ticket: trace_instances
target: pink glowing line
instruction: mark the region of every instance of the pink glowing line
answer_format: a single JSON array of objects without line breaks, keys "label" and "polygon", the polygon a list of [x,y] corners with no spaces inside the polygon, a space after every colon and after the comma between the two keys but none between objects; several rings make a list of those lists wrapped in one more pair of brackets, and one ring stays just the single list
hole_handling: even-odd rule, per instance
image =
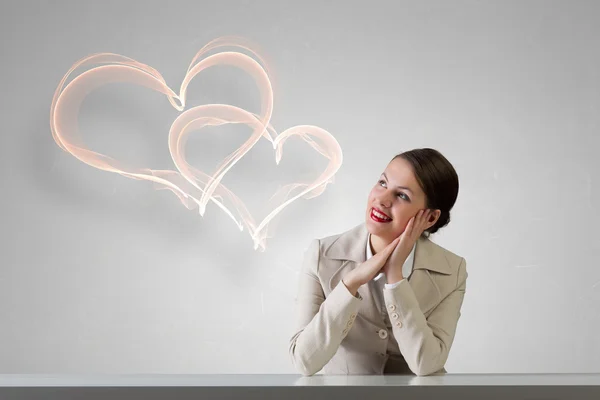
[{"label": "pink glowing line", "polygon": [[[222,37],[211,41],[199,51],[193,59],[184,78],[178,95],[170,88],[157,70],[129,58],[117,54],[107,53],[94,54],[81,59],[72,66],[62,79],[55,92],[51,106],[50,123],[53,137],[59,147],[90,166],[137,180],[148,180],[154,182],[156,189],[167,189],[172,191],[189,210],[198,205],[200,215],[204,215],[208,201],[215,203],[234,221],[241,230],[246,226],[254,242],[254,249],[260,247],[264,251],[268,224],[282,209],[300,197],[310,199],[322,194],[328,183],[334,182],[334,176],[342,164],[342,151],[337,141],[329,132],[316,126],[306,125],[291,127],[278,135],[270,123],[273,107],[273,92],[265,62],[245,39],[234,37]],[[80,139],[77,121],[79,110],[84,98],[92,91],[100,86],[116,82],[134,83],[165,94],[173,107],[182,112],[174,121],[168,134],[168,146],[177,171],[133,167],[87,148]],[[316,181],[293,183],[280,188],[271,198],[284,198],[258,225],[241,200],[221,183],[224,176],[262,137],[268,140],[274,145],[276,165],[281,161],[284,142],[292,136],[299,136],[330,161]],[[233,65],[247,72],[256,82],[259,89],[261,102],[260,113],[256,114],[231,105],[217,104],[201,105],[184,111],[187,88],[193,77],[207,68],[220,65]],[[207,126],[216,126],[230,123],[245,124],[254,129],[249,139],[220,163],[213,175],[209,175],[191,166],[184,157],[186,140],[189,133]],[[235,51],[225,51],[202,58],[208,52],[224,46],[238,47],[251,53],[260,63],[246,54]],[[68,77],[76,68],[91,64],[102,64],[78,75],[69,84],[65,85]],[[290,196],[295,189],[301,189],[299,193]]]}]

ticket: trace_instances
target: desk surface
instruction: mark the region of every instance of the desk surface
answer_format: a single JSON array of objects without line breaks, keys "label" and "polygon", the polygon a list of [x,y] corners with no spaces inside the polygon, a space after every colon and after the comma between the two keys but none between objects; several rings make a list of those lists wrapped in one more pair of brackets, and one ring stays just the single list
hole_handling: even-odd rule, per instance
[{"label": "desk surface", "polygon": [[337,375],[333,376],[317,375],[307,377],[289,374],[272,375],[266,374],[158,374],[127,374],[121,375],[99,374],[0,374],[0,387],[97,387],[101,386],[120,387],[200,386],[205,387],[225,386],[230,387],[278,387],[303,386],[498,386],[600,386],[600,373],[598,374],[451,374],[420,377],[409,375]]}]

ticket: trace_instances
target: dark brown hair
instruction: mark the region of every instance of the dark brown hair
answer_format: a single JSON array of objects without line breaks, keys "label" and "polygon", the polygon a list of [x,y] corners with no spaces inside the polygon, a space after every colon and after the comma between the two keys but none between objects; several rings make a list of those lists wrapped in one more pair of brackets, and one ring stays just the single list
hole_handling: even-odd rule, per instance
[{"label": "dark brown hair", "polygon": [[396,155],[390,162],[397,158],[401,158],[407,161],[412,167],[414,175],[426,197],[426,208],[431,209],[438,209],[442,212],[435,224],[423,232],[422,236],[427,237],[450,223],[450,212],[456,201],[459,189],[459,182],[457,173],[452,165],[439,151],[429,148],[421,148],[404,152]]}]

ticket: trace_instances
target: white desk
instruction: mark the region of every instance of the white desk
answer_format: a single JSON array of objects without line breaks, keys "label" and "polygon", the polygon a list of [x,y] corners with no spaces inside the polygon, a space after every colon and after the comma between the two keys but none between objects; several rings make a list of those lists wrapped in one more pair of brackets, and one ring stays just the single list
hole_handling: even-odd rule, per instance
[{"label": "white desk", "polygon": [[339,376],[263,375],[154,375],[150,374],[128,375],[59,375],[37,374],[33,375],[7,374],[0,376],[0,400],[42,399],[46,400],[83,398],[87,400],[104,399],[150,400],[159,399],[206,399],[221,398],[225,399],[272,398],[289,400],[310,398],[310,400],[343,398],[364,400],[368,397],[378,399],[429,399],[435,396],[466,399],[494,399],[509,398],[513,400],[522,398],[551,399],[600,399],[600,374],[451,374],[422,377],[402,375]]}]

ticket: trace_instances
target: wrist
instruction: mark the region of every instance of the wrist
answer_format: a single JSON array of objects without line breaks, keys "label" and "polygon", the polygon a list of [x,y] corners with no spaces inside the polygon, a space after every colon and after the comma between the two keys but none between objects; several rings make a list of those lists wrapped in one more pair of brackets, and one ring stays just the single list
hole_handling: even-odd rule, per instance
[{"label": "wrist", "polygon": [[350,276],[342,279],[342,282],[353,296],[356,296],[358,289],[361,285],[361,284],[357,282]]},{"label": "wrist", "polygon": [[387,284],[395,284],[399,282],[405,278],[401,275],[396,276],[392,275],[386,275],[386,278]]}]

